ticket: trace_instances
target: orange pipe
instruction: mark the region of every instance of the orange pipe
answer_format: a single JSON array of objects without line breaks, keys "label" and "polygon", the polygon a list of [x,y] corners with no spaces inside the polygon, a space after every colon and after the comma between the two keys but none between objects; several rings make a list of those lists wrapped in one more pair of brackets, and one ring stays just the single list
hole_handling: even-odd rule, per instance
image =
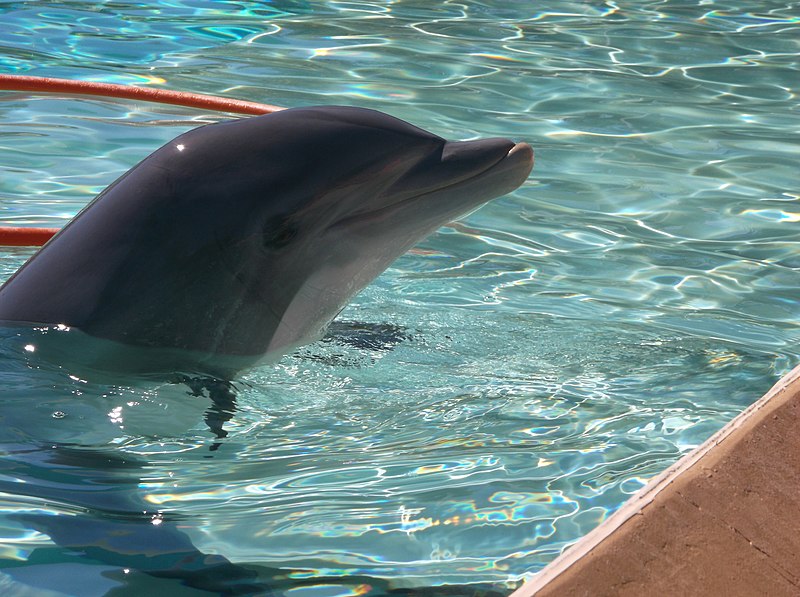
[{"label": "orange pipe", "polygon": [[20,227],[0,227],[0,245],[5,246],[39,246],[44,244],[60,230],[56,228]]},{"label": "orange pipe", "polygon": [[[41,93],[58,93],[88,95],[129,99],[241,114],[254,115],[266,114],[285,109],[277,106],[247,101],[193,93],[115,84],[54,78],[0,74],[0,91],[21,91]],[[47,242],[59,229],[55,228],[0,227],[0,246],[40,246]]]},{"label": "orange pipe", "polygon": [[207,109],[241,114],[258,115],[283,110],[281,107],[253,102],[193,93],[115,84],[54,78],[0,74],[0,91],[18,91],[74,94],[121,98]]}]

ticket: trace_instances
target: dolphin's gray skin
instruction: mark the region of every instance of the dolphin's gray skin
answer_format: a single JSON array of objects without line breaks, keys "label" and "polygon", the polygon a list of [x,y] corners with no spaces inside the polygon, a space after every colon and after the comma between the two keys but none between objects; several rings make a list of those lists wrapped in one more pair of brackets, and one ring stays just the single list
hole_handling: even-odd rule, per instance
[{"label": "dolphin's gray skin", "polygon": [[384,270],[395,259],[436,228],[519,186],[528,176],[534,160],[530,146],[503,139],[451,142],[378,111],[348,107],[316,107],[285,110],[274,114],[204,126],[185,133],[153,153],[107,188],[0,288],[0,321],[75,326],[87,334],[127,345],[179,350],[184,354],[260,358],[317,339],[350,298]]}]

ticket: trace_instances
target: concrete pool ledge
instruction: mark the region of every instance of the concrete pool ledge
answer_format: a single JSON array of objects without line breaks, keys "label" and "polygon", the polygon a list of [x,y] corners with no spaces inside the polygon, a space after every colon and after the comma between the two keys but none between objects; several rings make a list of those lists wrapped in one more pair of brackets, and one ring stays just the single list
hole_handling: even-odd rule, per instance
[{"label": "concrete pool ledge", "polygon": [[737,597],[800,595],[800,365],[777,382],[770,391],[705,442],[648,483],[616,512],[515,592],[510,597],[583,596],[691,595]]}]

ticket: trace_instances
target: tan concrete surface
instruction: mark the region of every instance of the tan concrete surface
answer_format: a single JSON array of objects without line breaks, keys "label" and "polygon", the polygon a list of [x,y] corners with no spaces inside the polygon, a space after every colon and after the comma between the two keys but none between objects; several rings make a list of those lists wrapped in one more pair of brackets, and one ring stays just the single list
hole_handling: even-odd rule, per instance
[{"label": "tan concrete surface", "polygon": [[800,366],[777,383],[772,390],[714,436],[647,485],[621,509],[518,590],[511,597],[695,596],[756,597],[800,596]]}]

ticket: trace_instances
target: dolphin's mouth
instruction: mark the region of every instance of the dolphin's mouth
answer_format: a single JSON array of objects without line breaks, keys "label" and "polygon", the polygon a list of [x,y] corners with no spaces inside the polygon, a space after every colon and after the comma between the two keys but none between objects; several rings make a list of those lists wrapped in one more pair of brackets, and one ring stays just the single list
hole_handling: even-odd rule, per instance
[{"label": "dolphin's mouth", "polygon": [[[459,196],[449,205],[440,207],[443,214],[450,214],[455,208],[461,212],[456,217],[464,214],[492,199],[513,191],[526,180],[533,166],[534,152],[530,145],[524,142],[516,143],[500,139],[450,143],[457,150],[448,152],[446,145],[441,164],[450,169],[442,184],[422,185],[415,191],[406,190],[397,194],[397,198],[388,204],[376,209],[361,211],[337,220],[329,226],[327,230],[376,222],[411,205],[428,199],[436,195],[454,195],[460,190],[465,190],[464,196]],[[486,155],[480,155],[478,144],[505,143],[506,152]],[[464,173],[465,167],[473,166],[479,161],[478,168]]]}]

